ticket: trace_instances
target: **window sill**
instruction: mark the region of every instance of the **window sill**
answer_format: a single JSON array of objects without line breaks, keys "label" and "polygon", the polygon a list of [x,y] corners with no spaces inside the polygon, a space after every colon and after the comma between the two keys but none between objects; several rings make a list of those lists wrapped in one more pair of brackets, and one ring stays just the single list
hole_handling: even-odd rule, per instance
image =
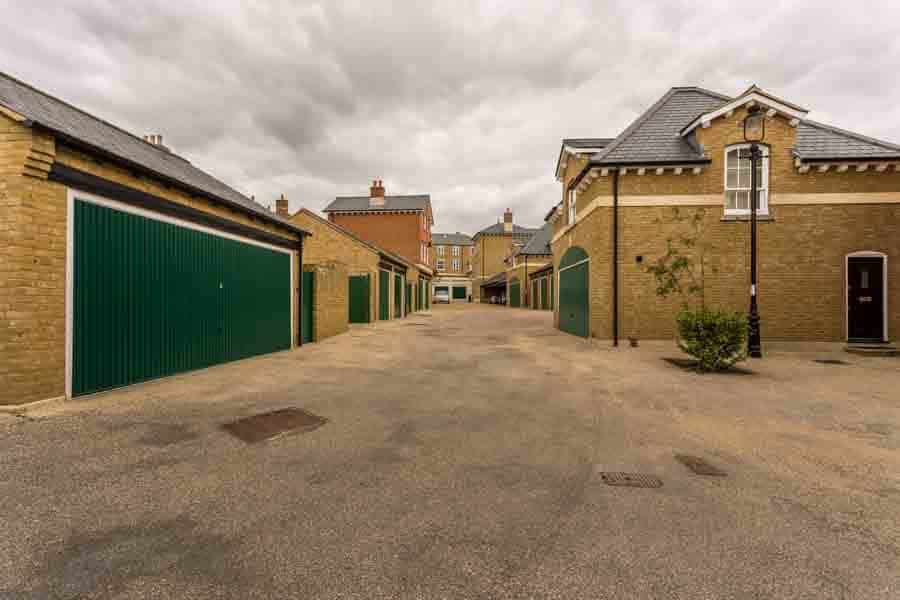
[{"label": "window sill", "polygon": [[[719,220],[722,222],[748,222],[752,219],[750,215],[725,215]],[[757,222],[774,222],[775,220],[773,216],[768,214],[767,215],[763,215],[757,214]]]}]

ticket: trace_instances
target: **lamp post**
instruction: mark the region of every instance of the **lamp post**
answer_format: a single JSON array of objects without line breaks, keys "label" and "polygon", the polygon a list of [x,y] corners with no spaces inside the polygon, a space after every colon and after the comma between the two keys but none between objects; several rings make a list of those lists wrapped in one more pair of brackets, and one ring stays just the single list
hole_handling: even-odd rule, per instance
[{"label": "lamp post", "polygon": [[744,140],[750,143],[749,151],[751,166],[751,186],[750,199],[751,217],[750,221],[751,229],[751,274],[750,305],[748,321],[748,355],[754,358],[762,358],[760,327],[760,321],[757,302],[757,265],[758,261],[757,236],[758,186],[758,166],[762,156],[758,142],[762,142],[765,136],[765,114],[757,107],[751,107],[744,121]]}]

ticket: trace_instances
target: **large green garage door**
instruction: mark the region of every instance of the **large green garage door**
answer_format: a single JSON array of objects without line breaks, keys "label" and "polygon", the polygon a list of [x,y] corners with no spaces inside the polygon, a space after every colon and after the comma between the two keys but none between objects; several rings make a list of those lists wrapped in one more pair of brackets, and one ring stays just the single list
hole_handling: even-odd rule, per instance
[{"label": "large green garage door", "polygon": [[467,298],[466,287],[453,286],[452,291],[452,298],[456,300],[464,300]]},{"label": "large green garage door", "polygon": [[559,326],[562,331],[583,337],[588,337],[589,332],[588,325],[588,281],[589,267],[588,256],[585,251],[577,247],[572,247],[565,254],[560,262],[559,305]]},{"label": "large green garage door", "polygon": [[349,323],[370,323],[370,275],[361,275],[359,276],[351,276],[349,279]]},{"label": "large green garage door", "polygon": [[291,347],[291,257],[286,253],[221,237],[212,234],[76,200],[74,207],[72,394],[78,395],[96,392]]},{"label": "large green garage door", "polygon": [[402,318],[403,293],[403,282],[400,275],[394,274],[394,318]]},{"label": "large green garage door", "polygon": [[551,279],[552,275],[551,276],[540,278],[540,296],[541,300],[540,307],[543,310],[547,310],[551,308],[549,301],[549,297],[548,282]]},{"label": "large green garage door", "polygon": [[390,320],[390,314],[389,309],[390,307],[389,299],[390,285],[390,275],[389,271],[379,270],[379,320]]},{"label": "large green garage door", "polygon": [[521,303],[521,286],[519,280],[515,279],[510,283],[509,290],[510,297],[509,298],[509,307],[520,307]]}]

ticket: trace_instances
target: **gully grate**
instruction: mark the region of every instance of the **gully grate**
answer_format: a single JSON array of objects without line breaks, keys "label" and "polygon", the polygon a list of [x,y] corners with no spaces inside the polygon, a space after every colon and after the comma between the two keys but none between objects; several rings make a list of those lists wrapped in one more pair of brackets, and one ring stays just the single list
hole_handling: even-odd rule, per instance
[{"label": "gully grate", "polygon": [[304,433],[312,431],[328,422],[327,419],[298,408],[285,408],[240,419],[222,426],[225,430],[247,443],[254,443],[272,439],[288,433]]},{"label": "gully grate", "polygon": [[663,484],[661,480],[655,476],[643,474],[616,472],[603,472],[599,474],[606,485],[651,488],[661,488]]},{"label": "gully grate", "polygon": [[682,454],[676,454],[675,458],[696,474],[707,476],[723,477],[728,476],[726,472],[711,464],[703,458],[695,456]]},{"label": "gully grate", "polygon": [[825,359],[814,359],[813,363],[814,362],[821,364],[832,365],[847,365],[851,363],[838,359],[831,359],[827,358]]}]

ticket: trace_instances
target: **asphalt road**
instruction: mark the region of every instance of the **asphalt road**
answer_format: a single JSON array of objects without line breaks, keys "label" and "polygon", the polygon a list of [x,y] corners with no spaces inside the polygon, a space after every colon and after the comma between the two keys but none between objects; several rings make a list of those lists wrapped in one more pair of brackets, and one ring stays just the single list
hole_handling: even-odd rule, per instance
[{"label": "asphalt road", "polygon": [[[398,322],[361,328],[323,343],[13,416],[0,416],[0,598],[392,598],[900,599],[900,360],[846,356],[833,346],[767,348],[767,358],[750,364],[753,375],[695,375],[661,360],[678,354],[668,342],[611,350],[606,342],[591,343],[555,332],[546,313],[482,306],[453,306]],[[238,417],[295,405],[330,419],[325,427],[249,446],[220,427]],[[664,482],[660,488],[613,487],[603,483],[602,471],[650,474]],[[727,477],[698,477],[673,458],[677,452],[700,456],[727,472]],[[841,357],[851,365],[822,365],[813,358]]]}]

